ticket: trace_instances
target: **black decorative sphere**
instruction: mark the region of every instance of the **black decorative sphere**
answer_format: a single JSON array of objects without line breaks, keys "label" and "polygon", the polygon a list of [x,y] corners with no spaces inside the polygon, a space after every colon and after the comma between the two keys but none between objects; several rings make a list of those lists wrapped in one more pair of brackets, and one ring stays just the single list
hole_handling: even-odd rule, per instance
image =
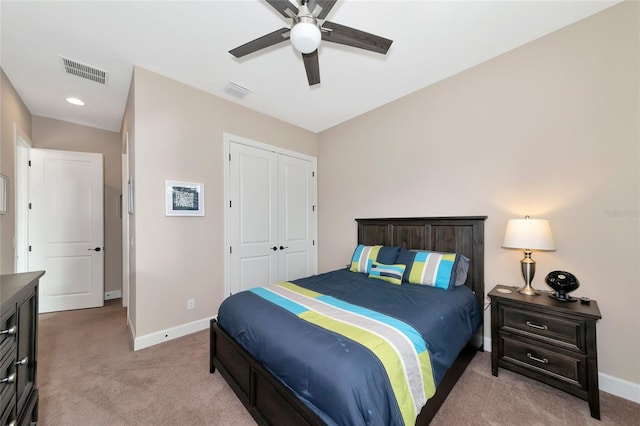
[{"label": "black decorative sphere", "polygon": [[568,293],[575,290],[579,287],[579,282],[573,274],[565,271],[551,271],[545,279],[546,282],[556,293],[548,295],[551,297],[561,301],[576,301],[577,299],[569,296]]}]

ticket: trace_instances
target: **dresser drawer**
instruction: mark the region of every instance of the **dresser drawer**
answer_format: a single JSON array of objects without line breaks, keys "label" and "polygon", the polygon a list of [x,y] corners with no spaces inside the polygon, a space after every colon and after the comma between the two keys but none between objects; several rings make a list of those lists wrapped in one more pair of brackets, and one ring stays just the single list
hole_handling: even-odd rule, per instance
[{"label": "dresser drawer", "polygon": [[14,350],[16,342],[17,328],[16,324],[17,314],[15,310],[11,312],[6,313],[0,317],[0,360],[2,360],[9,351]]},{"label": "dresser drawer", "polygon": [[541,347],[534,344],[528,344],[525,342],[506,338],[503,342],[503,359],[529,369],[534,370],[549,377],[580,388],[584,388],[586,384],[586,364],[584,359],[580,356],[576,357],[567,356]]},{"label": "dresser drawer", "polygon": [[6,407],[0,406],[0,426],[4,426],[12,424],[16,424],[16,404],[15,397],[13,394],[12,397],[9,401]]},{"label": "dresser drawer", "polygon": [[584,322],[579,320],[563,318],[558,316],[532,312],[505,305],[500,306],[503,311],[501,314],[502,322],[499,326],[501,330],[507,331],[542,340],[554,345],[585,353],[585,331]]},{"label": "dresser drawer", "polygon": [[[12,400],[15,407],[15,378],[16,380],[15,356],[9,355],[0,361],[0,380],[2,380],[13,377],[12,382],[6,382],[0,383],[0,412],[1,412],[11,405]],[[0,423],[3,426],[7,423]]]}]

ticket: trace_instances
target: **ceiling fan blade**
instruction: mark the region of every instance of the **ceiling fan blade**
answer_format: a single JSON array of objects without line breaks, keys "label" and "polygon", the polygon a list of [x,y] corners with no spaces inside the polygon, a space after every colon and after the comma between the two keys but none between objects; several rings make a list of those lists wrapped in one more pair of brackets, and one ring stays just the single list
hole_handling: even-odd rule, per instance
[{"label": "ceiling fan blade", "polygon": [[325,19],[328,14],[335,4],[337,0],[309,0],[307,4],[308,8],[312,15],[313,15],[318,19]]},{"label": "ceiling fan blade", "polygon": [[309,85],[312,86],[320,83],[320,76],[318,56],[318,50],[315,50],[314,52],[307,54],[302,53],[304,63]]},{"label": "ceiling fan blade", "polygon": [[288,18],[293,18],[297,16],[298,12],[298,8],[291,3],[287,0],[266,0],[271,6],[285,17]]},{"label": "ceiling fan blade", "polygon": [[238,58],[262,49],[279,43],[289,39],[290,28],[282,28],[244,44],[229,51],[234,56]]},{"label": "ceiling fan blade", "polygon": [[359,48],[383,54],[386,54],[393,41],[380,36],[331,22],[325,21],[321,28],[331,30],[329,31],[322,31],[322,39],[327,41],[350,46]]}]

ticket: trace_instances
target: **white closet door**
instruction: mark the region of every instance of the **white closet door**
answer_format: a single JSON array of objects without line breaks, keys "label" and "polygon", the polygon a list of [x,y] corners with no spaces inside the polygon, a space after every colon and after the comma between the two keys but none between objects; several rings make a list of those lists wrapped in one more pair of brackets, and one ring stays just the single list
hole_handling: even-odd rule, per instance
[{"label": "white closet door", "polygon": [[315,236],[315,181],[313,163],[307,160],[296,158],[286,155],[278,155],[278,186],[279,248],[281,252],[279,258],[279,281],[289,281],[308,276],[316,273]]},{"label": "white closet door", "polygon": [[232,293],[254,287],[272,284],[278,281],[278,254],[279,250],[277,229],[278,225],[277,186],[277,154],[272,152],[235,143],[230,143],[231,160],[230,165],[230,254],[230,287]]},{"label": "white closet door", "polygon": [[243,143],[229,141],[229,211],[228,220],[229,262],[228,280],[230,293],[234,293],[254,287],[263,286],[317,274],[317,248],[315,243],[317,223],[315,203],[316,195],[315,160],[296,157],[291,152],[278,152],[267,145]]}]

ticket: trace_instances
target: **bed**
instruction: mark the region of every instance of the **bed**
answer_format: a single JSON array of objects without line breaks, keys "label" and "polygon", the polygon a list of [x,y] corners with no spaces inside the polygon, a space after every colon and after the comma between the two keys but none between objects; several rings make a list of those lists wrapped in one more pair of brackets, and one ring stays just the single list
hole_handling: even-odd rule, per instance
[{"label": "bed", "polygon": [[[243,306],[261,298],[256,296],[262,289],[250,292],[242,292],[227,299],[221,307],[219,318],[211,321],[210,338],[210,372],[219,371],[254,418],[259,424],[290,425],[358,424],[349,417],[341,418],[342,413],[352,410],[348,402],[342,403],[342,389],[352,387],[358,392],[374,393],[377,398],[385,387],[395,387],[366,380],[378,380],[379,375],[375,361],[370,365],[362,363],[367,372],[362,383],[358,382],[357,372],[349,376],[356,369],[352,363],[360,344],[342,345],[344,350],[351,350],[348,356],[337,357],[328,353],[322,353],[329,366],[316,365],[313,354],[324,350],[320,344],[323,339],[331,339],[331,333],[318,335],[313,324],[299,330],[280,331],[291,312],[263,311],[270,302],[260,301],[245,310],[258,318],[251,326],[264,329],[253,344],[241,330],[247,329],[240,315],[233,316],[233,305]],[[430,337],[428,344],[430,348],[441,340],[439,349],[431,351],[435,392],[424,405],[417,408],[416,425],[428,425],[478,349],[482,351],[483,331],[481,316],[484,297],[484,217],[435,217],[426,218],[356,219],[358,226],[358,243],[367,246],[401,247],[414,250],[427,250],[461,254],[470,259],[469,269],[459,291],[427,290],[425,286],[403,285],[413,291],[411,299],[421,300],[422,293],[461,294],[479,311],[480,320],[469,323],[470,333],[464,334],[465,341],[448,343],[447,338]],[[338,303],[352,302],[350,294],[339,280],[348,280],[360,299],[354,299],[359,309],[369,302],[375,314],[382,302],[371,299],[365,291],[377,286],[366,281],[377,281],[379,290],[371,290],[371,294],[388,291],[382,300],[394,301],[394,292],[399,292],[399,286],[381,282],[345,269],[296,281],[277,290],[282,292],[307,293],[322,289],[322,297],[335,298]],[[398,419],[416,418],[398,416],[394,409],[376,408],[384,404],[369,404],[375,411],[369,414],[383,423],[403,423]],[[384,306],[393,318],[403,316],[393,301]],[[279,346],[278,333],[300,344]],[[324,400],[334,397],[327,389],[335,390],[335,398],[331,407],[322,405]],[[294,351],[302,351],[289,356],[283,353],[285,346],[294,346]],[[409,315],[409,324],[416,324],[415,319]],[[301,343],[307,334],[312,338],[305,343]],[[366,397],[357,394],[358,403]],[[289,360],[274,364],[274,360]],[[338,284],[329,284],[338,280]]]}]

